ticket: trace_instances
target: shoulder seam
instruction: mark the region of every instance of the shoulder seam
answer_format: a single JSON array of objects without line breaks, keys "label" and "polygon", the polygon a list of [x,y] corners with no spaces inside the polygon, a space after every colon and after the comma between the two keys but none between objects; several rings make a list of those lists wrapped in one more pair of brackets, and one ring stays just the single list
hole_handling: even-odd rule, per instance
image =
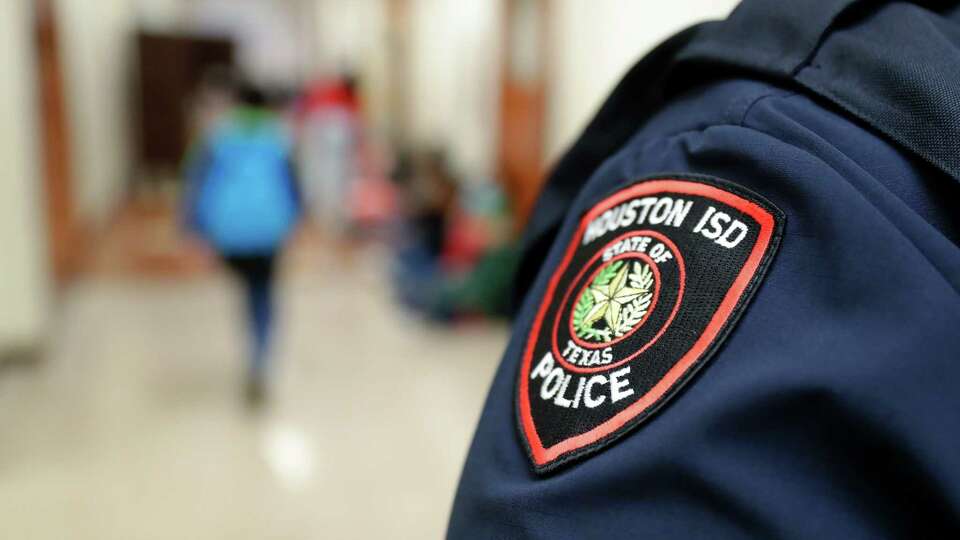
[{"label": "shoulder seam", "polygon": [[[832,171],[840,178],[849,183],[847,177],[824,159],[809,150],[787,141],[757,127],[746,125],[747,116],[752,111],[753,107],[762,101],[773,98],[789,98],[804,94],[797,92],[787,92],[783,93],[769,92],[756,97],[749,102],[740,118],[739,122],[718,122],[694,128],[650,138],[647,142],[655,140],[669,140],[688,135],[703,133],[712,128],[729,127],[744,129],[772,139],[799,151],[815,160]],[[911,237],[907,234],[894,222],[889,217],[885,211],[875,204],[856,186],[852,186],[854,190],[872,206],[882,218],[892,225],[906,241],[910,243],[923,259],[927,261],[953,290],[960,293],[960,283],[953,277],[927,256]],[[855,164],[861,169],[861,165]]]},{"label": "shoulder seam", "polygon": [[[729,120],[713,122],[692,128],[683,129],[679,131],[646,137],[645,140],[650,141],[658,139],[671,139],[679,136],[701,132],[717,127],[739,127],[770,135],[760,130],[746,125],[747,117],[756,105],[765,100],[780,98],[784,99],[794,97],[802,94],[794,91],[778,90],[763,93],[750,99],[739,114],[734,111],[737,107],[736,100],[732,100],[728,106],[726,116]],[[623,148],[629,147],[626,143]]]},{"label": "shoulder seam", "polygon": [[741,116],[737,124],[741,127],[750,129],[745,123],[749,114],[756,105],[762,101],[774,98],[781,98],[785,99],[797,95],[797,92],[787,91],[781,91],[779,92],[771,92],[760,95],[754,99],[745,107]]},{"label": "shoulder seam", "polygon": [[[951,275],[947,273],[937,264],[927,256],[917,243],[894,222],[881,207],[871,201],[862,190],[853,184],[851,187],[886,221],[920,254],[954,291],[960,293],[960,286]],[[798,146],[759,128],[742,124],[747,119],[745,114],[739,127],[773,139],[785,145],[795,149],[810,157],[829,169],[846,182],[850,183],[845,174],[833,166],[824,159],[805,148]],[[745,113],[756,103],[772,95],[766,95],[758,98],[750,105]],[[864,170],[858,163],[854,162],[859,169]],[[717,128],[723,125],[718,123]]]}]

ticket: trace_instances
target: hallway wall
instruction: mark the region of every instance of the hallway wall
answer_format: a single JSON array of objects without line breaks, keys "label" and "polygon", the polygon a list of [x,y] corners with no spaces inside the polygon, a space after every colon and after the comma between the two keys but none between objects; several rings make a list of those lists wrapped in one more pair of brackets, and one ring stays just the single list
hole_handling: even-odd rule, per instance
[{"label": "hallway wall", "polygon": [[[404,76],[407,87],[403,92],[409,132],[416,143],[448,146],[454,164],[465,171],[481,175],[491,173],[496,160],[497,107],[499,95],[502,2],[461,2],[450,0],[409,0],[408,61]],[[138,24],[166,27],[188,26],[197,4],[182,0],[100,0],[94,10],[84,0],[55,0],[61,25],[74,159],[75,192],[81,217],[96,222],[104,220],[122,192],[130,159],[126,74],[131,52],[131,35]],[[686,0],[669,4],[651,0],[549,0],[549,65],[545,148],[548,163],[555,159],[580,131],[625,70],[662,39],[699,20],[722,18],[734,7],[738,0]],[[354,64],[370,86],[389,86],[389,41],[386,36],[387,2],[376,0],[286,0],[293,10],[304,14],[299,42],[303,43],[301,76],[331,70],[341,63]],[[383,128],[387,100],[382,93],[373,92],[369,112],[376,127]]]},{"label": "hallway wall", "polygon": [[98,0],[95,7],[86,0],[54,0],[61,36],[60,43],[65,79],[65,88],[73,163],[74,197],[80,219],[92,224],[102,224],[121,195],[129,168],[131,148],[128,112],[129,66],[136,20],[134,0]]},{"label": "hallway wall", "polygon": [[0,88],[0,137],[0,265],[0,354],[6,349],[35,345],[42,337],[46,327],[48,286],[45,231],[41,211],[41,180],[39,175],[37,147],[37,105],[34,98],[35,70],[32,46],[32,17],[30,1],[0,1],[0,80],[4,81]]},{"label": "hallway wall", "polygon": [[650,0],[601,0],[586,2],[578,0],[557,0],[549,4],[551,9],[550,58],[551,67],[548,93],[547,139],[546,143],[548,162],[552,162],[577,136],[627,69],[643,55],[672,34],[698,21],[725,18],[739,0],[685,0],[673,3]]},{"label": "hallway wall", "polygon": [[446,146],[455,167],[472,174],[491,175],[496,158],[496,139],[499,97],[500,7],[497,2],[452,2],[448,0],[414,0],[411,4],[410,53],[408,104],[412,135],[415,141],[422,144]]}]

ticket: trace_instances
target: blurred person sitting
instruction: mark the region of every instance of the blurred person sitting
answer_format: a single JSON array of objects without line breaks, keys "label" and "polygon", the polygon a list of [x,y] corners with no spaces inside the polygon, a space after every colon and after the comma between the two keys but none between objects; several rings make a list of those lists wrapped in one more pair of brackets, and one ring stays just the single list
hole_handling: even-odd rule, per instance
[{"label": "blurred person sitting", "polygon": [[286,128],[279,115],[269,107],[263,93],[252,87],[242,87],[237,92],[238,102],[226,116],[196,143],[187,160],[188,189],[186,211],[189,227],[217,252],[229,269],[242,281],[246,291],[249,323],[252,336],[252,348],[245,389],[246,397],[252,405],[261,402],[265,396],[267,373],[267,354],[273,319],[274,278],[277,256],[301,217],[302,205],[296,178],[291,162],[292,144]]},{"label": "blurred person sitting", "polygon": [[394,176],[402,191],[403,207],[403,230],[398,236],[396,258],[393,271],[396,289],[400,300],[404,305],[438,320],[450,319],[451,315],[442,300],[445,281],[443,258],[450,218],[455,213],[459,196],[458,180],[449,168],[444,152],[439,149],[402,157]]},{"label": "blurred person sitting", "polygon": [[465,182],[450,165],[444,151],[436,149],[417,154],[414,158],[401,161],[394,175],[404,195],[404,210],[403,231],[395,243],[397,250],[393,268],[394,282],[398,298],[404,305],[436,322],[455,322],[481,317],[501,317],[506,315],[509,299],[509,288],[518,254],[516,247],[503,232],[509,225],[508,211],[502,193],[493,182]]}]

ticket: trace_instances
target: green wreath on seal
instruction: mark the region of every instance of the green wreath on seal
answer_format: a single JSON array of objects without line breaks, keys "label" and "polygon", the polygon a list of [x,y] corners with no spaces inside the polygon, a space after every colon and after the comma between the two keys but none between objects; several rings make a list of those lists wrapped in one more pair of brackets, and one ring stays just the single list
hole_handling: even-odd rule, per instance
[{"label": "green wreath on seal", "polygon": [[582,339],[603,343],[624,335],[633,329],[646,315],[652,300],[653,274],[648,264],[637,261],[627,264],[622,260],[618,260],[601,269],[578,300],[574,309],[572,320],[576,335]]}]

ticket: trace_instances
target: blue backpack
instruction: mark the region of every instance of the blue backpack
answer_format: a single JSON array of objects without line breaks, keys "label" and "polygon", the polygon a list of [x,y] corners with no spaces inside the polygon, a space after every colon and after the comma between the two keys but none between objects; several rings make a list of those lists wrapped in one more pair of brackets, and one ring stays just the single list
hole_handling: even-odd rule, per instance
[{"label": "blue backpack", "polygon": [[267,116],[261,118],[228,120],[213,133],[208,142],[195,197],[194,220],[199,231],[219,252],[227,254],[253,254],[273,252],[280,247],[295,225],[299,214],[299,203],[290,161],[290,143],[279,122]]}]

